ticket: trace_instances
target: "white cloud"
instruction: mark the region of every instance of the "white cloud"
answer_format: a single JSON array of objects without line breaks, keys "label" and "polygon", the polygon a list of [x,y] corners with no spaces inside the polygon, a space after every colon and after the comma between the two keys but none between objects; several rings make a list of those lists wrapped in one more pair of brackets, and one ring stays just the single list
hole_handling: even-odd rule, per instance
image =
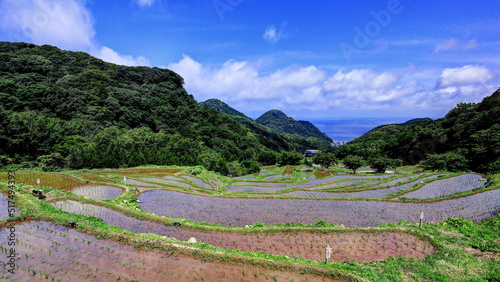
[{"label": "white cloud", "polygon": [[437,45],[435,48],[434,52],[438,53],[442,51],[453,50],[468,50],[473,49],[477,47],[477,41],[474,39],[461,41],[455,38],[450,38],[450,39]]},{"label": "white cloud", "polygon": [[0,16],[0,28],[8,33],[14,34],[27,39],[34,44],[48,44],[55,45],[61,48],[74,50],[87,48],[93,44],[94,33],[92,16],[89,10],[84,6],[82,1],[74,0],[61,1],[53,0],[5,0],[0,3],[0,10],[2,10],[2,16]]},{"label": "white cloud", "polygon": [[[260,113],[273,108],[281,109],[288,113],[301,112],[323,111],[323,114],[356,112],[368,116],[373,114],[426,115],[430,112],[444,114],[460,102],[478,102],[486,95],[491,94],[493,86],[480,83],[492,80],[493,75],[485,67],[469,66],[453,69],[422,71],[413,66],[393,71],[380,72],[370,69],[339,70],[330,75],[315,66],[300,66],[294,65],[268,73],[261,70],[259,64],[248,61],[239,61],[229,60],[219,67],[212,67],[201,63],[185,55],[180,61],[167,66],[184,77],[186,89],[201,101],[211,98],[217,98],[229,103],[244,113]],[[433,89],[432,84],[440,78],[443,87]]]},{"label": "white cloud", "polygon": [[320,86],[325,77],[325,73],[314,66],[299,67],[301,66],[292,66],[278,70],[268,75],[260,75],[259,68],[259,64],[246,61],[237,61],[231,60],[227,61],[219,68],[214,68],[205,66],[188,56],[184,55],[183,59],[176,63],[169,65],[168,67],[183,76],[188,91],[196,95],[198,99],[203,100],[211,98],[217,98],[227,101],[236,101],[248,99],[259,101],[268,101],[272,100],[276,101],[294,100],[297,95],[301,95],[310,96],[312,90],[303,91],[310,87]]},{"label": "white cloud", "polygon": [[278,70],[265,79],[265,83],[271,85],[276,88],[291,87],[298,88],[302,88],[310,86],[315,84],[323,80],[325,76],[324,72],[323,72],[314,66],[302,67],[297,67],[293,66],[280,70]]},{"label": "white cloud", "polygon": [[286,34],[282,31],[278,31],[276,27],[273,25],[271,25],[267,27],[263,35],[263,38],[268,41],[272,43],[274,43],[286,37]]},{"label": "white cloud", "polygon": [[341,70],[324,82],[323,86],[328,100],[343,101],[343,105],[348,105],[354,109],[376,109],[389,108],[401,104],[403,99],[422,90],[422,85],[415,81],[404,83],[402,81],[400,72],[386,72],[378,74],[369,69],[355,69],[345,73]]},{"label": "white cloud", "polygon": [[336,91],[345,89],[349,90],[350,95],[356,95],[357,92],[367,89],[378,90],[384,90],[393,86],[400,79],[396,73],[385,72],[380,74],[377,74],[373,71],[369,69],[355,69],[347,73],[340,70],[333,76],[327,80],[324,84],[325,89],[329,91]]},{"label": "white cloud", "polygon": [[148,7],[153,5],[156,0],[135,0],[135,1],[139,6],[144,7]]},{"label": "white cloud", "polygon": [[480,102],[486,95],[490,94],[499,86],[491,82],[494,80],[495,76],[488,68],[482,66],[472,65],[467,65],[457,68],[447,68],[442,71],[437,81],[435,89],[432,95],[435,97],[428,96],[430,100],[435,101],[436,105],[441,105],[450,109],[460,102]]},{"label": "white cloud", "polygon": [[443,70],[437,83],[436,88],[445,88],[451,86],[455,86],[473,84],[483,84],[489,81],[493,78],[493,73],[488,69],[486,67],[473,65],[468,65],[458,68],[448,68]]},{"label": "white cloud", "polygon": [[422,90],[422,85],[414,81],[403,83],[401,78],[407,71],[377,73],[369,69],[355,69],[348,72],[340,70],[332,76],[328,77],[325,72],[314,66],[291,66],[263,75],[257,65],[247,61],[228,61],[219,68],[212,68],[204,65],[185,55],[181,61],[167,66],[182,75],[185,81],[187,90],[201,101],[211,98],[217,98],[233,104],[246,101],[246,108],[238,109],[244,112],[258,109],[285,108],[297,110],[319,110],[346,109],[351,108],[351,110],[388,108],[392,105],[400,103],[402,99]]},{"label": "white cloud", "polygon": [[[90,11],[85,5],[85,0],[5,0],[0,2],[0,9],[2,13],[0,16],[0,29],[4,31],[12,36],[21,39],[18,41],[24,41],[40,45],[47,44],[74,51],[83,51],[109,62],[125,65],[149,65],[149,61],[145,58],[141,56],[135,58],[129,55],[120,54],[108,47],[101,47],[95,41],[94,20]],[[145,3],[153,1],[140,1]]]},{"label": "white cloud", "polygon": [[208,66],[204,66],[186,55],[184,55],[182,60],[176,63],[168,65],[168,68],[178,72],[185,80],[187,89],[200,95],[206,99],[215,97],[219,97],[227,100],[245,98],[250,94],[248,89],[255,89],[258,73],[255,66],[247,62],[241,62],[230,60],[224,63],[222,67],[218,69],[214,69]]},{"label": "white cloud", "polygon": [[149,60],[145,57],[141,56],[134,58],[133,56],[120,54],[109,47],[103,46],[98,52],[93,55],[105,61],[120,65],[133,66],[149,66],[150,64]]}]

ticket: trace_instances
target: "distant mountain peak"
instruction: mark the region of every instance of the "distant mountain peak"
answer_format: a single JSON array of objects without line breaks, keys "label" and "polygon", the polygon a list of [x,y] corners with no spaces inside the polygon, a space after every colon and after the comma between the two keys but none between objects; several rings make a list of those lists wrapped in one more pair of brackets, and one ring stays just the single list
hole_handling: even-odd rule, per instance
[{"label": "distant mountain peak", "polygon": [[258,118],[290,118],[283,112],[277,109],[274,109],[270,110],[265,113],[260,117]]},{"label": "distant mountain peak", "polygon": [[256,122],[269,127],[274,130],[278,132],[283,133],[296,134],[305,137],[314,137],[325,141],[331,143],[332,139],[322,132],[315,126],[311,122],[307,121],[298,121],[288,116],[280,110],[274,109],[269,111],[268,111],[255,120]]},{"label": "distant mountain peak", "polygon": [[237,116],[246,118],[250,119],[249,117],[233,108],[224,102],[218,99],[212,98],[198,104],[201,106],[205,106],[209,108],[217,111],[221,113],[227,114],[233,116]]}]

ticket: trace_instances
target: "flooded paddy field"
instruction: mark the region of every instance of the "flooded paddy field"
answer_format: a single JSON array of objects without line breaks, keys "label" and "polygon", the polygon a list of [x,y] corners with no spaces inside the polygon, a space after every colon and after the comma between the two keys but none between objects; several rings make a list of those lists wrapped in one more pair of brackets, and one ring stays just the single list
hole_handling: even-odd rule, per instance
[{"label": "flooded paddy field", "polygon": [[209,189],[213,189],[214,187],[210,184],[197,177],[187,175],[183,177],[191,181],[193,181],[196,185],[200,187]]},{"label": "flooded paddy field", "polygon": [[[312,190],[334,188],[339,187],[350,186],[362,183],[365,184],[375,184],[382,181],[388,177],[395,177],[390,175],[373,175],[363,176],[341,175],[337,175],[321,179],[311,180],[302,183],[284,182],[267,182],[245,181],[237,181],[227,187],[227,191],[242,192],[267,193],[275,192],[287,189],[308,189]],[[371,182],[370,179],[374,179]]]},{"label": "flooded paddy field", "polygon": [[88,198],[101,200],[114,198],[121,194],[124,191],[121,189],[113,186],[93,185],[82,185],[84,186],[79,186],[72,189],[71,192],[78,195],[84,196]]},{"label": "flooded paddy field", "polygon": [[[196,187],[188,183],[177,180],[167,179],[156,178],[146,177],[140,177],[139,179],[146,181],[152,182],[156,182],[164,184],[169,184],[179,186],[181,187],[196,188]],[[186,181],[183,179],[182,179],[182,180]]]},{"label": "flooded paddy field", "polygon": [[[396,185],[389,188],[375,188],[382,185],[378,185],[372,186],[363,191],[343,192],[333,192],[311,191],[294,191],[281,194],[279,195],[286,196],[304,197],[323,198],[369,198],[371,199],[382,198],[394,193],[404,190],[410,189],[424,180],[436,178],[440,175],[435,175],[422,178],[418,180],[399,185]],[[392,181],[388,183],[396,183]],[[398,182],[402,182],[399,179]]]},{"label": "flooded paddy field", "polygon": [[466,174],[458,176],[444,179],[439,179],[430,183],[425,184],[424,186],[413,192],[408,193],[403,196],[406,198],[422,199],[442,197],[454,194],[460,192],[474,190],[474,189],[486,187],[488,183],[486,178],[484,178],[480,175],[474,174]]},{"label": "flooded paddy field", "polygon": [[127,178],[126,180],[124,179],[120,180],[124,183],[131,184],[136,186],[151,187],[160,187],[160,185],[136,180],[134,179]]},{"label": "flooded paddy field", "polygon": [[243,226],[261,221],[266,224],[276,224],[288,222],[312,224],[320,220],[326,220],[338,225],[367,227],[376,226],[384,222],[393,223],[403,220],[413,223],[418,222],[420,211],[424,211],[426,215],[425,220],[437,222],[450,217],[459,217],[477,221],[491,217],[499,204],[500,194],[500,188],[464,197],[428,203],[409,203],[380,201],[328,200],[278,199],[243,198],[225,198],[207,197],[164,190],[146,191],[139,196],[140,205],[143,211],[173,218],[185,218],[200,222],[206,222],[224,225]]},{"label": "flooded paddy field", "polygon": [[75,201],[68,200],[52,203],[51,205],[55,207],[71,213],[101,218],[107,225],[114,225],[129,231],[136,233],[154,233],[163,236],[174,237],[183,240],[187,240],[191,237],[190,233],[181,238],[179,237],[178,229],[173,226],[167,226],[160,224],[134,218],[108,208],[90,204],[85,204]]},{"label": "flooded paddy field", "polygon": [[[446,263],[452,263],[451,251],[444,242],[461,241],[452,247],[469,246],[469,241],[452,225],[461,222],[452,220],[438,224],[425,224],[418,229],[419,215],[424,211],[424,223],[456,217],[479,221],[493,216],[500,203],[500,190],[495,177],[486,178],[474,173],[453,174],[423,173],[408,170],[393,174],[357,174],[318,170],[290,168],[276,168],[248,178],[229,178],[195,167],[182,169],[128,169],[85,172],[53,173],[33,172],[33,176],[22,175],[19,180],[18,194],[19,206],[23,216],[16,221],[3,217],[14,224],[18,241],[16,277],[10,277],[6,267],[0,268],[0,277],[18,281],[120,280],[133,281],[274,281],[322,281],[334,271],[345,271],[346,267],[356,269],[352,274],[365,278],[363,271],[369,269],[381,269],[397,260],[406,261],[416,272],[422,266],[450,255]],[[97,234],[110,234],[107,241],[47,222],[20,222],[26,218],[32,220],[45,211],[48,215],[42,219],[57,222],[78,221],[78,230]],[[317,268],[316,276],[304,276],[291,265],[302,268],[300,260]],[[40,187],[48,196],[41,200],[33,194],[37,177],[48,186],[51,178],[53,186]],[[8,228],[0,230],[0,248],[5,254]],[[324,264],[326,245],[331,247],[330,265]],[[368,228],[385,223],[395,223],[406,221],[395,226]],[[5,201],[0,195],[0,209],[7,210]],[[270,175],[281,175],[274,180],[264,180]],[[209,224],[242,227],[246,228],[226,228]],[[86,218],[71,215],[65,212],[90,216]],[[485,246],[493,250],[494,244],[488,242]],[[393,276],[378,274],[382,280]],[[122,183],[124,178],[138,182]],[[93,199],[77,197],[68,191]],[[396,276],[404,281],[405,273]],[[141,246],[141,252],[130,245]],[[144,214],[153,213],[167,218]],[[271,227],[262,224],[279,224]],[[187,243],[195,238],[197,243]]]},{"label": "flooded paddy field", "polygon": [[260,251],[276,255],[285,255],[290,257],[321,261],[323,256],[324,248],[327,244],[333,246],[334,252],[331,259],[335,261],[355,260],[361,262],[382,260],[390,256],[403,256],[409,258],[421,259],[434,251],[434,246],[409,234],[391,232],[369,233],[343,232],[339,233],[317,234],[303,232],[290,234],[291,233],[265,234],[255,233],[247,234],[198,231],[140,220],[127,216],[107,208],[71,201],[65,201],[51,204],[54,206],[69,212],[90,216],[101,217],[108,225],[115,225],[135,233],[150,233],[186,241],[192,237],[202,242],[221,248],[255,252]]},{"label": "flooded paddy field", "polygon": [[[128,281],[179,281],[190,280],[227,281],[253,279],[252,278],[285,281],[293,280],[298,281],[335,281],[330,278],[292,272],[272,270],[247,265],[211,262],[195,257],[191,257],[173,250],[166,252],[141,251],[129,245],[101,239],[58,225],[42,221],[32,221],[13,226],[17,236],[15,274],[8,273],[6,267],[0,268],[0,274],[6,277],[20,281],[86,281],[90,280],[99,281],[123,280]],[[0,244],[5,250],[9,228],[0,229]]]}]

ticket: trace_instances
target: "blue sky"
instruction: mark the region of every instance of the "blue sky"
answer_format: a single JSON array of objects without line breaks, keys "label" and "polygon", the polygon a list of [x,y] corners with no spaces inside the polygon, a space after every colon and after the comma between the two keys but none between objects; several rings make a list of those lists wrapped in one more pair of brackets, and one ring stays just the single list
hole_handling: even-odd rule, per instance
[{"label": "blue sky", "polygon": [[408,0],[353,1],[203,0],[184,1],[162,0],[0,0],[0,40],[50,44],[68,50],[83,51],[107,61],[125,65],[143,65],[173,69],[185,78],[185,87],[199,102],[211,98],[218,98],[254,118],[272,108],[280,109],[292,117],[334,118],[339,117],[441,117],[459,102],[478,102],[500,87],[500,1],[494,0],[465,1],[461,0],[428,1]]}]

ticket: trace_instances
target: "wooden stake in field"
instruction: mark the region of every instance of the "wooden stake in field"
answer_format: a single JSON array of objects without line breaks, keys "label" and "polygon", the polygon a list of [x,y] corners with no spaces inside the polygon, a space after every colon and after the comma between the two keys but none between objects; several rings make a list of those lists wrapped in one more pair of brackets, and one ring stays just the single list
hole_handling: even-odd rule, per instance
[{"label": "wooden stake in field", "polygon": [[420,215],[420,219],[419,228],[423,227],[422,226],[422,222],[424,217],[424,211],[421,211]]},{"label": "wooden stake in field", "polygon": [[40,180],[41,179],[37,178],[36,182],[39,187],[40,185]]},{"label": "wooden stake in field", "polygon": [[326,248],[326,253],[325,255],[326,259],[325,263],[328,263],[331,255],[332,253],[332,249],[328,244]]}]

